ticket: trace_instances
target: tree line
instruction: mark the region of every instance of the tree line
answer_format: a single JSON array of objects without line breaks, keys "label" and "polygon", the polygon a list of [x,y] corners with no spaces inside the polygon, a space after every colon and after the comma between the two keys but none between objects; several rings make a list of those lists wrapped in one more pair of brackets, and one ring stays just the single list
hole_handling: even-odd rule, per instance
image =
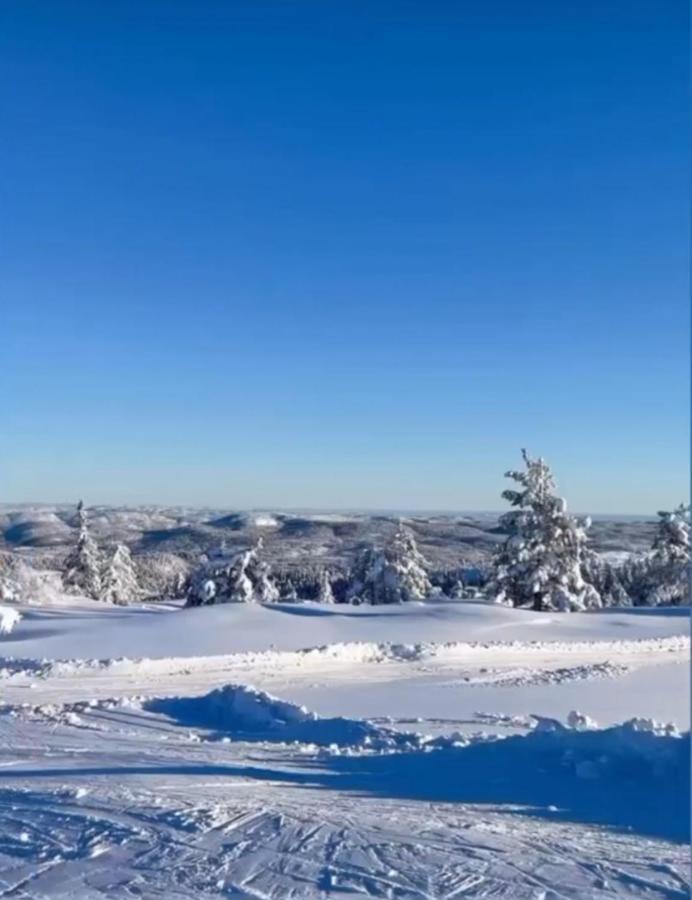
[{"label": "tree line", "polygon": [[[320,566],[292,575],[273,569],[264,557],[263,542],[230,555],[224,548],[204,555],[187,579],[177,572],[175,586],[190,607],[232,602],[272,602],[311,599],[322,603],[385,604],[482,595],[488,601],[538,610],[577,611],[609,606],[680,604],[690,603],[689,505],[660,513],[655,537],[650,552],[633,556],[616,567],[588,547],[589,518],[579,519],[568,512],[565,500],[559,496],[550,467],[542,458],[534,458],[522,450],[523,468],[504,473],[515,484],[501,493],[511,508],[499,518],[506,538],[494,552],[486,568],[471,586],[461,570],[435,574],[418,548],[413,533],[401,523],[382,547],[370,545],[361,549],[348,572],[335,572]],[[141,598],[142,590],[129,548],[121,542],[108,554],[102,553],[90,532],[86,510],[81,500],[77,507],[77,541],[62,565],[62,584],[68,592],[122,605]]]}]

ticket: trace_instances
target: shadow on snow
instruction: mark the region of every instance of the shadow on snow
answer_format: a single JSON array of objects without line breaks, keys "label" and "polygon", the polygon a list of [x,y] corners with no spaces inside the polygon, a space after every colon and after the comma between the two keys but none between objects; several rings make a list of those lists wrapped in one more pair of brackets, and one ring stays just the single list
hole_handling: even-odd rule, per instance
[{"label": "shadow on snow", "polygon": [[[610,778],[607,772],[597,778],[580,777],[565,761],[564,748],[556,746],[552,751],[543,746],[538,754],[532,740],[519,736],[447,749],[388,753],[379,755],[333,755],[301,763],[301,769],[260,767],[251,765],[148,765],[0,770],[0,779],[67,778],[158,776],[241,778],[317,790],[322,789],[408,801],[473,804],[514,807],[511,812],[556,821],[598,825],[682,843],[689,840],[689,737],[679,739],[673,769],[674,777],[652,777],[650,765],[638,760],[620,761]],[[285,767],[285,759],[276,762]]]}]

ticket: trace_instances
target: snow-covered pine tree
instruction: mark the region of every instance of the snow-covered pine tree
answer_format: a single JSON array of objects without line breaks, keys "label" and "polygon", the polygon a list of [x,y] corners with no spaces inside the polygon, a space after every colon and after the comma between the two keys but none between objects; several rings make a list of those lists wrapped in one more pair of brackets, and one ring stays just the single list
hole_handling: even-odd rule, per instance
[{"label": "snow-covered pine tree", "polygon": [[324,568],[320,574],[319,587],[319,591],[317,599],[318,602],[326,604],[332,604],[336,602],[332,588],[330,572]]},{"label": "snow-covered pine tree", "polygon": [[100,554],[97,544],[89,532],[87,514],[81,499],[77,506],[77,519],[79,531],[76,545],[65,560],[63,568],[63,586],[72,593],[79,593],[97,600],[101,600],[101,575]]},{"label": "snow-covered pine tree", "polygon": [[256,551],[254,547],[238,554],[234,562],[229,569],[226,585],[222,585],[217,595],[220,599],[216,602],[236,602],[245,603],[254,601],[254,583],[250,576],[256,561]]},{"label": "snow-covered pine tree", "polygon": [[542,458],[533,459],[522,449],[526,471],[508,471],[505,476],[520,484],[520,490],[507,489],[501,494],[514,508],[500,518],[501,525],[509,532],[509,537],[494,555],[491,574],[486,593],[491,600],[516,606],[529,606],[537,610],[579,610],[602,606],[601,599],[596,589],[584,580],[582,572],[589,520],[580,521],[567,513],[565,500],[555,494],[556,486],[550,469]]},{"label": "snow-covered pine tree", "polygon": [[153,599],[173,599],[185,596],[192,569],[190,562],[179,555],[168,552],[155,551],[139,554],[133,559],[137,581],[141,596]]},{"label": "snow-covered pine tree", "polygon": [[279,592],[272,578],[269,564],[259,558],[259,552],[262,548],[261,538],[256,545],[224,559],[216,555],[211,559],[204,558],[198,570],[192,574],[187,594],[187,606],[197,606],[224,603],[273,602],[279,599]]},{"label": "snow-covered pine tree", "polygon": [[38,605],[51,604],[58,601],[63,592],[62,579],[61,574],[50,569],[37,569],[24,559],[13,554],[0,554],[0,601],[8,601]]},{"label": "snow-covered pine tree", "polygon": [[102,578],[102,599],[120,605],[126,605],[136,600],[139,594],[139,587],[133,561],[128,547],[120,542],[116,547],[104,570]]},{"label": "snow-covered pine tree", "polygon": [[279,601],[279,591],[271,576],[271,567],[266,561],[261,559],[259,554],[263,547],[263,541],[260,536],[253,551],[254,555],[250,567],[249,574],[253,584],[253,598],[258,602],[266,603]]},{"label": "snow-covered pine tree", "polygon": [[690,602],[690,506],[682,504],[672,511],[658,511],[659,522],[650,557],[649,576],[651,588],[648,603],[652,605],[682,605]]},{"label": "snow-covered pine tree", "polygon": [[203,554],[199,561],[199,565],[193,569],[188,578],[186,593],[186,606],[193,607],[215,603],[217,591],[217,579],[228,567],[220,567],[212,568],[207,555]]},{"label": "snow-covered pine tree", "polygon": [[641,553],[631,554],[622,564],[618,572],[618,577],[633,606],[648,605],[651,598],[651,552],[645,554]]},{"label": "snow-covered pine tree", "polygon": [[585,581],[594,587],[601,597],[602,605],[606,607],[625,607],[632,606],[633,601],[625,586],[622,567],[616,568],[613,564],[596,553],[587,551],[584,556],[582,564],[582,573]]},{"label": "snow-covered pine tree", "polygon": [[424,600],[432,593],[432,586],[426,570],[427,562],[418,549],[413,535],[410,530],[399,524],[397,530],[381,551],[371,546],[366,547],[357,559],[347,598],[352,602],[367,602],[373,604],[382,604]]}]

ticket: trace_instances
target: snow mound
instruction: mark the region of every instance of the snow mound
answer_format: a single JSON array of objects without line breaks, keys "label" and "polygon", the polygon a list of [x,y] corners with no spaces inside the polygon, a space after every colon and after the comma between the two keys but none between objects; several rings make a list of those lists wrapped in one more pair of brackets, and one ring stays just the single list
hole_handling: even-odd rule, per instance
[{"label": "snow mound", "polygon": [[535,728],[525,735],[473,737],[464,744],[448,747],[441,743],[425,745],[416,752],[388,753],[363,760],[354,755],[336,759],[329,764],[352,789],[384,796],[435,802],[511,806],[525,815],[596,824],[687,843],[690,832],[690,734],[679,734],[674,726],[637,718],[603,729],[585,715],[574,710],[566,722],[534,716]]},{"label": "snow mound", "polygon": [[198,698],[192,698],[187,701],[199,708],[200,716],[214,727],[231,730],[252,731],[267,729],[281,729],[287,726],[316,721],[317,715],[309,711],[303,706],[284,701],[251,687],[229,684]]},{"label": "snow mound", "polygon": [[[376,725],[372,722],[342,717],[322,717],[302,706],[281,700],[265,692],[246,685],[228,684],[202,696],[188,697],[153,698],[142,702],[142,710],[163,714],[174,719],[181,725],[208,729],[241,739],[303,744],[335,748],[347,747],[381,751],[415,749],[425,746],[437,746],[436,741],[425,736],[409,732],[400,732]],[[445,745],[450,746],[450,739],[445,739]]]},{"label": "snow mound", "polygon": [[634,718],[618,725],[602,729],[589,716],[574,710],[569,713],[566,725],[555,719],[533,716],[535,726],[533,732],[526,737],[531,739],[537,751],[562,752],[561,764],[579,777],[587,779],[615,778],[619,775],[642,776],[645,780],[689,776],[690,733],[680,734],[675,725],[644,718]]},{"label": "snow mound", "polygon": [[0,635],[6,635],[12,632],[21,618],[20,614],[15,608],[0,606]]}]

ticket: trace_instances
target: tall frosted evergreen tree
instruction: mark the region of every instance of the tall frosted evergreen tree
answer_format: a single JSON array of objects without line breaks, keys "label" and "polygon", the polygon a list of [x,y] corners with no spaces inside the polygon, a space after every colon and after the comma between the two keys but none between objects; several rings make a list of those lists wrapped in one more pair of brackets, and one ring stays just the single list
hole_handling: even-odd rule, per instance
[{"label": "tall frosted evergreen tree", "polygon": [[96,599],[102,599],[101,563],[99,549],[89,530],[87,516],[82,500],[77,504],[77,516],[78,534],[77,543],[64,562],[63,571],[63,585],[68,591]]},{"label": "tall frosted evergreen tree", "polygon": [[514,508],[500,518],[500,523],[509,533],[509,537],[494,555],[487,592],[489,599],[515,606],[528,606],[538,610],[579,610],[602,606],[599,592],[583,579],[582,569],[586,556],[586,532],[590,524],[589,520],[580,521],[567,513],[565,500],[558,496],[550,468],[542,458],[533,459],[522,449],[525,471],[507,471],[506,476],[518,484],[520,489],[507,489],[501,495]]}]

